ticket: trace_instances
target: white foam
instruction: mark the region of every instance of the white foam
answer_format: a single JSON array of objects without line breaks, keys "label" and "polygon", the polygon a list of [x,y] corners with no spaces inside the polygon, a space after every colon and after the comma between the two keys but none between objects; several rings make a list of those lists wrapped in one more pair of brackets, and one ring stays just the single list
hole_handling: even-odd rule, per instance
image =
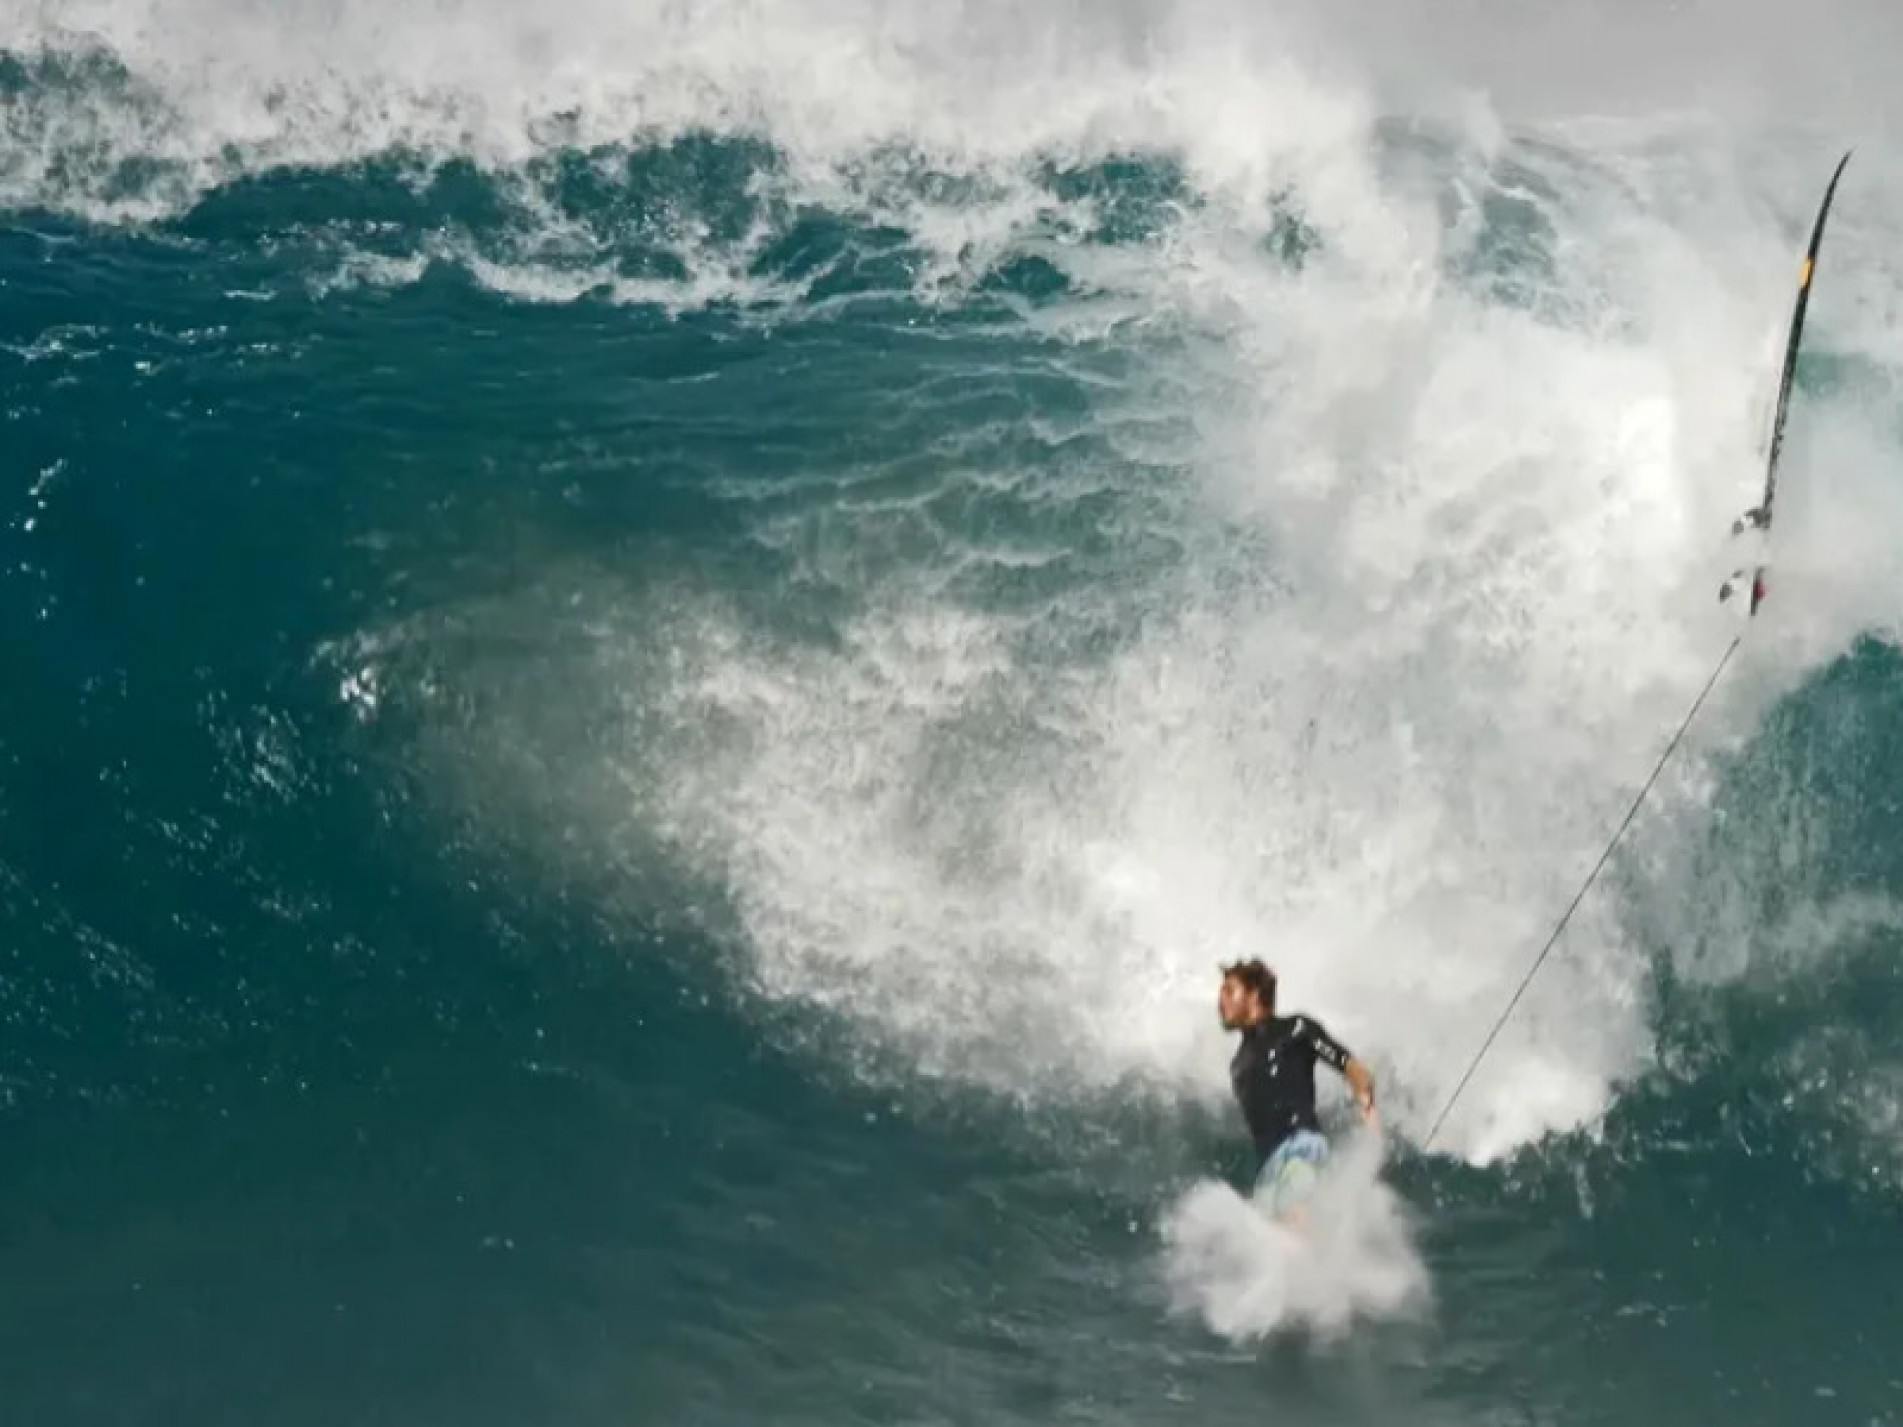
[{"label": "white foam", "polygon": [[[1035,315],[1046,335],[1128,341],[1152,363],[1122,388],[1101,381],[1093,417],[1129,457],[1061,477],[962,449],[922,480],[930,490],[1067,501],[1087,482],[1111,494],[1133,550],[1156,537],[1180,553],[1038,607],[972,608],[955,595],[961,575],[1001,552],[942,537],[921,505],[813,504],[761,515],[761,536],[802,561],[796,588],[826,588],[851,611],[825,641],[765,633],[714,591],[630,615],[635,640],[666,649],[633,731],[594,784],[639,783],[659,836],[733,900],[758,993],[833,1008],[866,1040],[902,1050],[916,1071],[1047,1100],[1112,1088],[1220,1099],[1228,1046],[1213,1026],[1215,960],[1260,951],[1278,963],[1291,1003],[1318,1014],[1381,1070],[1393,1130],[1418,1135],[1504,1003],[1735,626],[1713,600],[1730,518],[1756,495],[1758,411],[1811,191],[1794,166],[1760,183],[1708,124],[1575,127],[1532,147],[1471,101],[1445,130],[1396,139],[1354,74],[1320,67],[1258,6],[1082,7],[1029,19],[1000,5],[739,4],[395,7],[354,0],[284,14],[258,2],[39,4],[8,10],[0,46],[103,44],[132,74],[131,97],[101,86],[9,105],[6,195],[111,207],[101,171],[48,162],[75,133],[107,154],[176,164],[163,204],[235,172],[411,149],[513,166],[556,146],[617,145],[709,129],[769,136],[786,193],[844,214],[894,218],[934,255],[922,287],[955,286],[1053,217],[1035,164],[1136,150],[1174,154],[1199,202],[1147,243],[1078,252],[1042,235],[1039,250],[1088,277],[1092,298]],[[1593,1118],[1648,1055],[1643,958],[1606,889],[1589,901],[1449,1126],[1444,1146],[1478,1159]],[[1710,711],[1701,738],[1747,728],[1757,699],[1839,646],[1896,585],[1884,574],[1798,628],[1781,599],[1754,645],[1756,678]],[[1812,322],[1894,372],[1878,303],[1849,314],[1830,285],[1861,261],[1878,298],[1900,290],[1868,201],[1845,189]],[[1477,205],[1501,181],[1521,195],[1521,302],[1454,279],[1479,235],[1513,237]],[[553,266],[531,248],[522,264],[463,256],[500,288],[561,302],[609,271],[589,260]],[[1853,408],[1823,427],[1868,490],[1889,442]],[[1273,199],[1284,192],[1322,241],[1298,269],[1265,255]],[[1820,482],[1818,536],[1780,548],[1796,568],[1854,527]],[[705,299],[747,291],[740,266],[686,247]],[[588,688],[526,679],[518,697],[587,705]],[[595,701],[629,698],[625,661],[604,657]],[[969,179],[975,197],[935,198],[923,165]],[[392,258],[347,272],[398,281],[413,269]],[[1179,432],[1163,482],[1153,432]],[[1877,163],[1852,180],[1887,193]],[[1697,794],[1688,772],[1662,798]]]},{"label": "white foam", "polygon": [[1254,1341],[1278,1332],[1300,1330],[1325,1341],[1343,1336],[1360,1320],[1390,1321],[1420,1316],[1432,1306],[1427,1274],[1413,1242],[1412,1218],[1401,1199],[1379,1179],[1381,1148],[1378,1136],[1359,1134],[1346,1137],[1322,1172],[1300,1230],[1282,1226],[1224,1182],[1203,1181],[1189,1188],[1169,1207],[1161,1225],[1164,1271],[1174,1310],[1197,1317],[1210,1331],[1238,1342]]},{"label": "white foam", "polygon": [[[1588,194],[1585,217],[1547,208],[1571,249],[1602,241],[1637,265],[1579,265],[1548,283],[1550,297],[1598,319],[1563,326],[1448,286],[1439,230],[1363,165],[1338,214],[1352,240],[1297,278],[1239,254],[1230,234],[1187,226],[1146,280],[1154,317],[1215,338],[1195,356],[1212,385],[1190,397],[1205,446],[1184,453],[1194,479],[1160,518],[1188,549],[1186,569],[1129,596],[1143,630],[1106,661],[1077,665],[1040,643],[1036,617],[979,616],[942,598],[942,572],[861,572],[828,560],[811,573],[855,588],[863,608],[834,647],[727,647],[679,687],[683,719],[723,716],[748,732],[733,759],[676,770],[676,817],[712,833],[768,994],[834,1006],[933,1070],[1016,1094],[1055,1096],[1127,1082],[1173,1094],[1222,1095],[1227,1044],[1213,1029],[1214,962],[1260,951],[1282,970],[1291,1003],[1318,1013],[1383,1071],[1397,1132],[1418,1135],[1450,1091],[1737,626],[1713,598],[1730,516],[1752,497],[1755,430],[1743,420],[1767,374],[1737,347],[1765,327],[1763,307],[1638,209]],[[1623,929],[1616,893],[1604,886],[1587,902],[1448,1125],[1441,1146],[1480,1160],[1598,1116],[1619,1080],[1647,1066],[1646,953]],[[1697,796],[1700,741],[1746,727],[1765,684],[1716,701],[1657,802]],[[1839,618],[1802,650],[1766,634],[1751,658],[1785,678],[1841,644],[1853,624]],[[1268,544],[1256,571],[1217,593],[1198,587],[1204,568],[1236,569],[1236,544]],[[1682,337],[1680,323],[1702,324],[1710,346]]]}]

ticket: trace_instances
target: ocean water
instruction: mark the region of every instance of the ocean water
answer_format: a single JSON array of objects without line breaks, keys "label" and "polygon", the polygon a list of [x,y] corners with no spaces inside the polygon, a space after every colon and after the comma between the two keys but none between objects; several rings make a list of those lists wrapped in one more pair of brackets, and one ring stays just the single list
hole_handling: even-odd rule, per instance
[{"label": "ocean water", "polygon": [[[1863,1424],[1903,1422],[1903,627],[1903,216],[1884,10],[1822,10],[1798,48],[1772,12],[1558,5],[1507,21],[1469,7],[732,3],[14,0],[0,24],[0,1420],[25,1427],[705,1424]],[[1214,1008],[1218,962],[1257,953],[1380,1077],[1381,1133],[1357,1135],[1325,1083],[1341,1153],[1312,1242],[1293,1249],[1237,1198],[1250,1169]],[[1787,442],[1771,601],[1749,627],[1714,591],[1743,558],[1728,525],[1753,500],[1797,259],[1831,163],[1854,143],[1819,273]],[[1723,681],[1436,1140],[1432,1122],[1728,643],[1745,634]]]}]

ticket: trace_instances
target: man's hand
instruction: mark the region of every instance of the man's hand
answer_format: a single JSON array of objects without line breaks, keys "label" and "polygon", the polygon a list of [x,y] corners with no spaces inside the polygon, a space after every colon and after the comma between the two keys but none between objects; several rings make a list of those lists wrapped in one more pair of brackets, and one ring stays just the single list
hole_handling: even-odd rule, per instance
[{"label": "man's hand", "polygon": [[1374,1091],[1374,1077],[1364,1064],[1351,1056],[1344,1068],[1344,1073],[1354,1092],[1364,1123],[1371,1127],[1377,1124]]}]

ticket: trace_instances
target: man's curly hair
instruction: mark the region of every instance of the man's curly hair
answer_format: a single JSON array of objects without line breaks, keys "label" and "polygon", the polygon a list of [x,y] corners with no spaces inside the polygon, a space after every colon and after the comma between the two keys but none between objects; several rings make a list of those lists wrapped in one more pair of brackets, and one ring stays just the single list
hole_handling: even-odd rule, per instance
[{"label": "man's curly hair", "polygon": [[1223,967],[1225,979],[1235,979],[1246,989],[1256,992],[1261,998],[1265,1007],[1274,1008],[1277,980],[1273,971],[1261,959],[1251,959]]}]

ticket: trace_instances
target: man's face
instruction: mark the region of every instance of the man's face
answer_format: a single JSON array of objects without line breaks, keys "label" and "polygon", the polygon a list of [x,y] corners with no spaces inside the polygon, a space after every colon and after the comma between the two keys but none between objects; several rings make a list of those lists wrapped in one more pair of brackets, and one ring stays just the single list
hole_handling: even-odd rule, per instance
[{"label": "man's face", "polygon": [[1233,1030],[1247,1026],[1253,1022],[1259,1009],[1259,997],[1234,976],[1225,976],[1220,989],[1218,1008],[1224,1029]]}]

